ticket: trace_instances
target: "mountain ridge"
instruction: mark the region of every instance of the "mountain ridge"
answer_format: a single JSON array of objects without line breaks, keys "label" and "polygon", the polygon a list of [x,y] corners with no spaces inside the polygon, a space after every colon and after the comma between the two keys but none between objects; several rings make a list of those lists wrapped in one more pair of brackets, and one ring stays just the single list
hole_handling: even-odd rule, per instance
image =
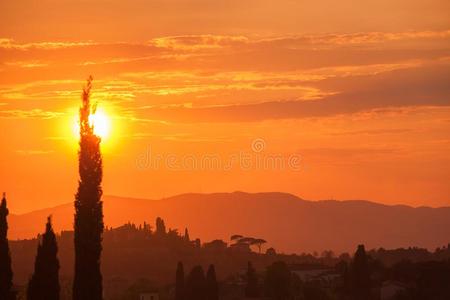
[{"label": "mountain ridge", "polygon": [[[156,217],[160,216],[165,219],[167,227],[177,228],[181,231],[188,227],[192,237],[198,237],[205,241],[218,238],[226,240],[233,234],[241,234],[264,238],[270,242],[267,246],[273,246],[284,252],[308,252],[329,249],[337,251],[347,251],[353,249],[357,243],[365,243],[370,247],[400,247],[417,246],[431,248],[448,244],[450,235],[450,215],[450,207],[413,207],[405,205],[389,205],[363,200],[326,200],[314,201],[306,200],[289,193],[275,192],[248,193],[238,191],[230,193],[186,193],[156,200],[107,195],[103,196],[105,221],[106,226],[116,227],[128,222],[153,224]],[[73,227],[73,203],[66,203],[55,207],[38,210],[19,215],[11,214],[9,218],[9,238],[14,239],[34,238],[42,230],[47,216],[52,214],[56,231],[69,230]],[[428,232],[438,232],[431,236]]]}]

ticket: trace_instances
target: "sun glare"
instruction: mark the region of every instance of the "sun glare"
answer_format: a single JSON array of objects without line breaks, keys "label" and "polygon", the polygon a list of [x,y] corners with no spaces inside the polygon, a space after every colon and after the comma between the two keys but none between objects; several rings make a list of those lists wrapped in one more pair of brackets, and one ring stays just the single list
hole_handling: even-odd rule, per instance
[{"label": "sun glare", "polygon": [[[108,138],[110,134],[111,128],[111,124],[110,119],[106,113],[101,109],[97,109],[95,113],[90,115],[89,118],[89,122],[92,127],[93,125],[94,133],[94,134],[100,137],[104,140]],[[73,132],[78,138],[79,134],[79,122],[78,117],[75,117],[75,120],[73,126]]]},{"label": "sun glare", "polygon": [[99,136],[103,139],[107,138],[109,136],[110,128],[110,121],[107,115],[102,111],[97,110],[95,113],[89,116],[89,121],[91,125],[94,129],[94,133],[98,136]]}]

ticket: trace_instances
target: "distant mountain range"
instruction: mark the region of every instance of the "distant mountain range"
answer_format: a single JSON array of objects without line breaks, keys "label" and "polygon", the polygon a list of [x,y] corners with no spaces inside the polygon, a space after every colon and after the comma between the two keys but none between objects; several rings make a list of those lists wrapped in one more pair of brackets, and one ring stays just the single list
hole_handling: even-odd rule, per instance
[{"label": "distant mountain range", "polygon": [[[184,194],[159,200],[152,200],[107,196],[103,196],[105,221],[106,226],[116,227],[130,221],[139,224],[145,222],[153,224],[156,217],[160,215],[165,221],[167,227],[177,228],[182,232],[188,226],[191,238],[199,237],[203,242],[221,238],[227,241],[234,234],[263,238],[268,241],[268,245],[287,253],[301,253],[331,249],[337,252],[354,250],[358,244],[363,243],[369,248],[381,247],[390,248],[417,246],[431,249],[450,243],[450,207],[433,208],[425,207],[414,208],[402,205],[389,206],[361,200],[343,201],[328,200],[322,201],[308,201],[286,193],[254,193],[235,192],[231,193],[196,194]],[[10,214],[9,219],[9,239],[21,239],[34,237],[43,230],[47,215],[53,215],[55,230],[71,230],[73,226],[73,203],[61,205],[20,215]]]}]

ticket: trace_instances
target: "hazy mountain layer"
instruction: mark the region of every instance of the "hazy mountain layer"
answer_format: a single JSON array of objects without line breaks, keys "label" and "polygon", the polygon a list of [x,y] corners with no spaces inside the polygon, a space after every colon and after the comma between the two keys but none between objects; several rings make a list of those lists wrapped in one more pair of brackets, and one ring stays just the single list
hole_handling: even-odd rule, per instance
[{"label": "hazy mountain layer", "polygon": [[[205,241],[220,238],[226,240],[234,233],[267,239],[270,246],[285,252],[308,252],[329,249],[337,251],[353,251],[358,243],[364,243],[369,248],[379,247],[390,248],[416,246],[433,249],[438,246],[446,245],[450,240],[450,207],[434,208],[423,207],[415,208],[404,206],[388,206],[366,201],[307,201],[287,193],[258,193],[254,194],[239,192],[232,193],[198,194],[184,194],[159,200],[150,200],[107,196],[103,197],[104,203],[105,225],[114,227],[119,226],[129,221],[137,224],[145,222],[152,224],[157,216],[163,217],[168,227],[177,228],[181,231],[188,226],[191,238],[198,237]],[[32,212],[21,215],[9,215],[9,238],[20,239],[33,237],[44,228],[44,224],[48,215],[52,214],[56,230],[70,230],[73,225],[73,203]]]}]

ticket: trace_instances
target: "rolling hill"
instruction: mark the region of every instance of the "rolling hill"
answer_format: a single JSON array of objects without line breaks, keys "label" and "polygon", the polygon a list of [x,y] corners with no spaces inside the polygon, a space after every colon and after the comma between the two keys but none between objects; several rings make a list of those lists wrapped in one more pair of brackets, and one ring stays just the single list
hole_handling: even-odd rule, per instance
[{"label": "rolling hill", "polygon": [[[203,242],[219,238],[226,240],[233,234],[240,234],[263,238],[269,241],[268,245],[287,253],[295,253],[318,251],[329,249],[339,252],[344,251],[353,251],[357,244],[364,243],[369,248],[379,247],[390,248],[415,246],[433,249],[438,246],[446,245],[450,240],[450,207],[435,208],[423,207],[415,208],[401,205],[391,206],[361,200],[343,201],[326,200],[322,201],[307,201],[287,193],[254,193],[235,192],[231,193],[197,194],[184,194],[159,200],[152,200],[107,196],[103,196],[104,204],[105,225],[115,227],[130,221],[138,224],[145,222],[153,224],[157,216],[164,218],[168,227],[177,228],[182,231],[188,226],[191,237],[200,237]],[[22,239],[36,236],[43,228],[48,215],[53,215],[55,230],[71,230],[73,222],[73,204],[69,203],[20,215],[10,214],[9,219],[9,239]]]}]

